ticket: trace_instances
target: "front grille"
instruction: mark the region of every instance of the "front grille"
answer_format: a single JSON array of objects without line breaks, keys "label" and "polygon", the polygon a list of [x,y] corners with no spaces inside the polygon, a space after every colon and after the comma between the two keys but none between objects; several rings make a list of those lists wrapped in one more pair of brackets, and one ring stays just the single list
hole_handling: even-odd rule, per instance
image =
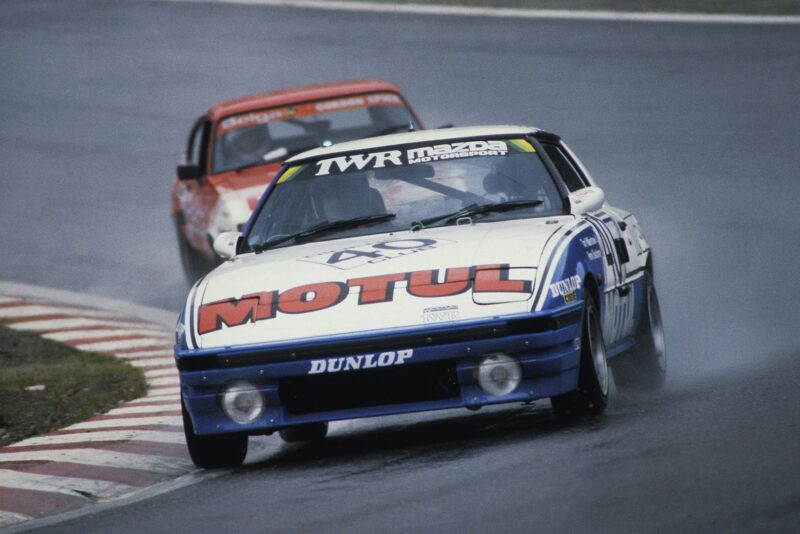
[{"label": "front grille", "polygon": [[297,415],[358,408],[452,399],[460,397],[460,388],[457,381],[454,362],[443,361],[317,375],[285,378],[279,380],[279,393],[281,402],[286,406],[289,413]]}]

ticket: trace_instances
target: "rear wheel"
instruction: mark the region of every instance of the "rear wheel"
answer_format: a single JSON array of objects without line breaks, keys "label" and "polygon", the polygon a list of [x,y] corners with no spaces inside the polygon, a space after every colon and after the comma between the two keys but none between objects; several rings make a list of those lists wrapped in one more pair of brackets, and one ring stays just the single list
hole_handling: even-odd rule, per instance
[{"label": "rear wheel", "polygon": [[609,377],[605,346],[597,308],[591,294],[585,293],[583,320],[581,340],[581,351],[578,390],[550,398],[555,415],[559,418],[565,420],[574,420],[586,415],[599,415],[604,411],[607,405],[609,384]]},{"label": "rear wheel", "polygon": [[283,441],[288,442],[296,442],[319,441],[326,437],[328,429],[328,422],[322,422],[320,423],[312,423],[288,427],[279,431],[279,434]]},{"label": "rear wheel", "polygon": [[612,366],[615,384],[619,390],[624,392],[635,391],[651,391],[656,390],[663,386],[666,375],[666,357],[664,333],[659,304],[657,294],[651,278],[648,272],[645,281],[646,290],[643,312],[637,332],[635,346],[628,352],[612,360]]},{"label": "rear wheel", "polygon": [[185,436],[187,445],[192,461],[196,466],[208,469],[230,467],[235,467],[241,465],[245,459],[248,447],[248,435],[239,433],[204,436],[195,435],[190,417],[183,403],[181,403]]}]

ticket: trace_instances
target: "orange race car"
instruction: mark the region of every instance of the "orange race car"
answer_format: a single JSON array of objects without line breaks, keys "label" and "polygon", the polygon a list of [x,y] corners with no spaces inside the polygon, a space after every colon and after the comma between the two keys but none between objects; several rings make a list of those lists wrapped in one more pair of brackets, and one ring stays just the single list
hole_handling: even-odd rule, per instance
[{"label": "orange race car", "polygon": [[309,149],[355,139],[423,128],[423,124],[395,86],[381,80],[364,80],[301,87],[260,94],[215,104],[194,123],[172,190],[172,212],[177,232],[181,260],[188,281],[192,283],[220,262],[212,246],[214,239],[223,231],[242,230],[263,191],[287,158]]}]

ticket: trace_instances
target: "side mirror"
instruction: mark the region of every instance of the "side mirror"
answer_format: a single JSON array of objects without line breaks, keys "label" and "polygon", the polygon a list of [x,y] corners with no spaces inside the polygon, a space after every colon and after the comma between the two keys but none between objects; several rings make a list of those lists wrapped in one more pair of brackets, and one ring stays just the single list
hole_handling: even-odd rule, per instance
[{"label": "side mirror", "polygon": [[574,215],[579,215],[600,209],[603,205],[605,201],[605,195],[603,189],[593,186],[578,190],[569,194],[570,212]]},{"label": "side mirror", "polygon": [[288,154],[288,149],[284,147],[280,147],[269,151],[262,156],[262,160],[265,162],[272,162],[281,160],[285,158]]},{"label": "side mirror", "polygon": [[242,232],[230,231],[220,233],[215,239],[213,243],[214,251],[223,259],[228,259],[236,255],[236,252],[239,242],[242,238]]},{"label": "side mirror", "polygon": [[182,164],[177,166],[177,175],[180,180],[188,180],[199,179],[202,175],[202,171],[199,165],[195,164]]}]

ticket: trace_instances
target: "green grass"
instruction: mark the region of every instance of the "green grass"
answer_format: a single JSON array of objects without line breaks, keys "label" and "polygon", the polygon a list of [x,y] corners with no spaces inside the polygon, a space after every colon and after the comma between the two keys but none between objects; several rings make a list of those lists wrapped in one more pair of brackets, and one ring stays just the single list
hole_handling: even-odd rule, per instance
[{"label": "green grass", "polygon": [[[145,395],[146,385],[142,372],[113,357],[96,353],[83,352],[64,344],[42,338],[35,334],[14,330],[0,324],[0,447],[17,441],[76,423],[105,412],[122,402]],[[26,391],[25,386],[44,385],[44,391]]]}]

